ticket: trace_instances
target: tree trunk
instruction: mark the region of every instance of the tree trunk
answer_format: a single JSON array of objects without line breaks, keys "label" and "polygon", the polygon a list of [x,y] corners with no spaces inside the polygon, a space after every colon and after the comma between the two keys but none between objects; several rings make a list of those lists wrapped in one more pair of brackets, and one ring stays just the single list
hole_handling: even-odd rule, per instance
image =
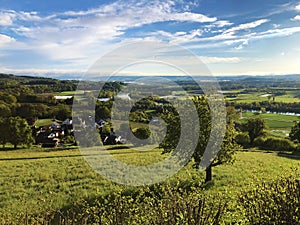
[{"label": "tree trunk", "polygon": [[206,168],[205,172],[206,170],[206,174],[205,183],[206,183],[212,180],[212,165],[210,165]]},{"label": "tree trunk", "polygon": [[17,144],[14,144],[14,149],[17,149]]}]

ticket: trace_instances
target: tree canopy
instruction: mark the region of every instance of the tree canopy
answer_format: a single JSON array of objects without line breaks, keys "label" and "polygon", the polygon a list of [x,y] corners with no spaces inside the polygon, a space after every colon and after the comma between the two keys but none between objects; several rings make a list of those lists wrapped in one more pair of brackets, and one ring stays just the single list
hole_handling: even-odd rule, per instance
[{"label": "tree canopy", "polygon": [[[205,96],[198,96],[193,98],[193,101],[196,107],[198,114],[200,129],[199,137],[197,145],[192,157],[194,160],[195,168],[198,168],[201,161],[206,150],[211,133],[212,126],[212,122],[211,113],[208,102]],[[217,155],[206,169],[206,182],[212,180],[212,167],[220,165],[225,163],[229,163],[233,161],[233,156],[236,150],[237,150],[241,147],[235,142],[235,137],[237,133],[232,122],[228,122],[225,136],[222,143],[221,148]],[[178,143],[180,136],[180,119],[178,114],[174,111],[174,107],[168,110],[170,111],[164,111],[164,115],[161,117],[166,121],[167,127],[167,132],[166,136],[164,140],[159,146],[164,149],[163,153],[169,152],[175,149]]]},{"label": "tree canopy", "polygon": [[289,134],[290,139],[299,143],[300,143],[300,123],[298,120],[292,128],[291,127],[291,132]]},{"label": "tree canopy", "polygon": [[23,144],[28,146],[29,145],[33,142],[32,131],[26,120],[19,117],[10,117],[8,118],[1,118],[0,125],[0,142],[5,148],[5,144],[9,142],[9,143],[13,144],[15,149],[16,149],[18,145]]}]

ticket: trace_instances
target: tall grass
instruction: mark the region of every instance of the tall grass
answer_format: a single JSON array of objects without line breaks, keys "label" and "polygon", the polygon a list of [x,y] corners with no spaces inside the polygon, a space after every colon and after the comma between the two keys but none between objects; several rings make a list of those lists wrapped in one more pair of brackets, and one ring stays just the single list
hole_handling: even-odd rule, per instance
[{"label": "tall grass", "polygon": [[[154,207],[155,212],[160,212],[155,216],[161,216],[160,220],[168,220],[163,216],[170,217],[172,206],[178,202],[178,210],[176,215],[182,211],[183,215],[178,217],[178,221],[193,217],[192,208],[204,201],[207,211],[211,202],[222,208],[222,224],[231,222],[240,223],[245,220],[241,206],[238,202],[238,197],[241,191],[249,191],[264,181],[270,181],[279,177],[283,174],[294,174],[294,168],[300,168],[300,160],[280,157],[273,153],[253,152],[241,152],[236,155],[236,162],[232,165],[223,165],[213,169],[213,182],[203,185],[204,173],[192,169],[192,163],[189,164],[171,178],[157,187],[127,187],[113,183],[95,172],[84,159],[78,150],[63,150],[53,151],[37,149],[33,150],[0,151],[0,224],[7,224],[11,223],[22,224],[26,218],[34,224],[42,224],[34,220],[50,219],[55,215],[57,221],[59,217],[57,213],[61,212],[61,218],[70,218],[65,216],[67,212],[71,213],[70,209],[76,205],[81,207],[85,201],[88,205],[84,209],[88,210],[91,216],[94,200],[102,204],[101,199],[107,199],[116,193],[120,193],[115,199],[121,198],[125,207],[142,207],[138,210]],[[164,159],[159,150],[148,152],[142,152],[119,149],[110,151],[113,156],[125,162],[139,165]],[[160,219],[151,214],[140,214],[136,213],[137,217],[144,215],[145,220],[153,218],[156,222]],[[227,202],[228,207],[224,208],[225,203],[218,202],[219,196]],[[155,208],[153,204],[161,205],[163,209]],[[168,187],[175,192],[162,191]],[[153,193],[158,196],[157,201],[152,198]],[[214,214],[218,211],[218,207],[213,210]],[[158,210],[166,210],[166,214]],[[134,218],[129,219],[133,224]],[[105,205],[113,204],[113,201]],[[163,193],[168,193],[163,197]],[[207,196],[203,200],[203,195]],[[170,220],[170,224],[175,221]],[[142,204],[141,197],[144,199]]]}]

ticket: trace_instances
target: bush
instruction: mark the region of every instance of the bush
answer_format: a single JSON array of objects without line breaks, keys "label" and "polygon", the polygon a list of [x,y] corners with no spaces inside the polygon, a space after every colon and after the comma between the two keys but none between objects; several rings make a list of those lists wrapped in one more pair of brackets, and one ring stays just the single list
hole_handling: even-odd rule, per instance
[{"label": "bush", "polygon": [[266,140],[266,138],[262,137],[258,137],[260,138],[256,138],[253,143],[254,146],[260,147],[264,147],[264,144]]},{"label": "bush", "polygon": [[[192,194],[184,190],[167,186],[156,185],[152,189],[148,188],[138,189],[134,191],[130,190],[126,190],[121,193],[115,193],[88,201],[77,202],[67,209],[50,213],[43,218],[38,218],[41,223],[46,224],[70,225],[73,224],[108,224],[117,225],[130,224],[135,225],[144,224],[185,225],[205,225],[210,224],[215,225],[219,224],[226,207],[224,200],[219,197],[214,196],[212,197],[206,196],[195,189],[193,190]],[[35,224],[36,218],[25,218],[18,220],[23,223]]]},{"label": "bush", "polygon": [[269,183],[264,183],[258,187],[251,191],[242,193],[239,198],[239,202],[245,210],[245,214],[250,224],[255,225],[270,225],[281,224],[292,225],[299,224],[300,220],[300,179],[292,176]]},{"label": "bush", "polygon": [[291,141],[287,139],[282,138],[278,138],[270,137],[265,139],[263,138],[259,138],[255,139],[254,144],[255,146],[260,147],[267,150],[286,151],[293,151],[296,149],[296,145]]},{"label": "bush", "polygon": [[238,133],[235,139],[236,139],[236,141],[238,144],[243,146],[244,147],[248,147],[250,144],[250,139],[249,135],[245,132],[241,133]]}]

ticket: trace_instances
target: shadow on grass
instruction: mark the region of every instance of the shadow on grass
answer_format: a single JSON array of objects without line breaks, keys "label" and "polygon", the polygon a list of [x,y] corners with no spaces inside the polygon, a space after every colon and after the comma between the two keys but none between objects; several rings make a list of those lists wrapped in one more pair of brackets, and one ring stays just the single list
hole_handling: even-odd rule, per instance
[{"label": "shadow on grass", "polygon": [[300,160],[300,154],[299,153],[297,154],[291,153],[280,152],[277,154],[278,155],[276,156],[283,157],[296,160]]}]

